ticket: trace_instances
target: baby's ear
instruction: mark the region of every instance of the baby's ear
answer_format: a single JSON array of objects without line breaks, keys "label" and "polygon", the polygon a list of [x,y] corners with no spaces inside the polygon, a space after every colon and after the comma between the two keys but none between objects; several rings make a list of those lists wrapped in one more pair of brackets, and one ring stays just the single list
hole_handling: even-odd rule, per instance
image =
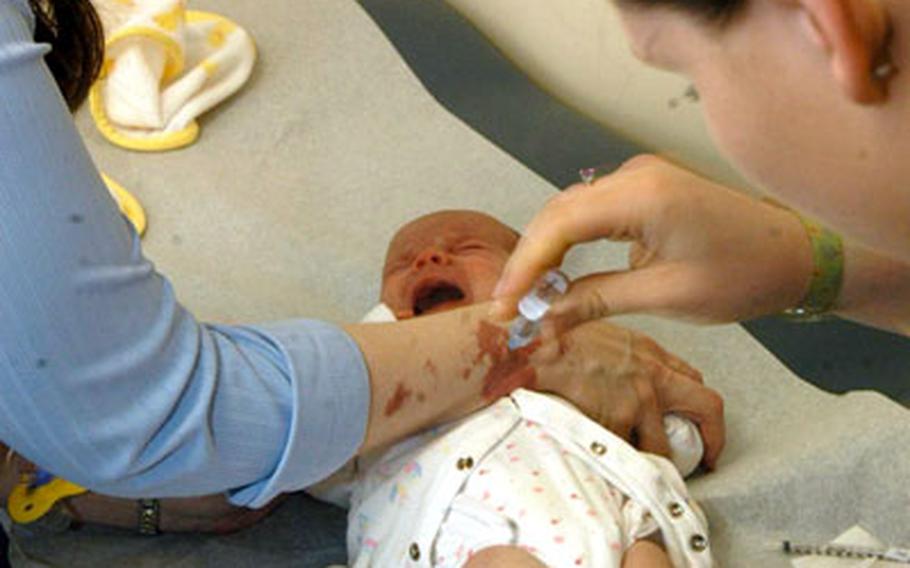
[{"label": "baby's ear", "polygon": [[804,20],[806,33],[811,41],[827,55],[832,76],[846,96],[860,104],[879,104],[885,100],[887,82],[877,75],[876,70],[886,57],[890,37],[888,17],[880,0],[795,0]]}]

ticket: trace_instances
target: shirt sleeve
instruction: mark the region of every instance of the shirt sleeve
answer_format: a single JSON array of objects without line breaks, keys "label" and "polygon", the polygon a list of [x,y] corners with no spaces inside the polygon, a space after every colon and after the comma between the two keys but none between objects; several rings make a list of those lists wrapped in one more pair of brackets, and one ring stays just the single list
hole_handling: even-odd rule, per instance
[{"label": "shirt sleeve", "polygon": [[367,368],[355,342],[339,328],[322,322],[301,320],[253,326],[216,326],[199,323],[180,305],[169,282],[143,257],[137,235],[122,217],[105,189],[43,60],[48,47],[32,41],[33,20],[25,1],[0,0],[0,385],[0,439],[38,465],[58,475],[102,493],[121,496],[185,496],[230,491],[234,503],[259,507],[281,492],[300,489],[327,476],[353,456],[365,436],[370,394]]}]

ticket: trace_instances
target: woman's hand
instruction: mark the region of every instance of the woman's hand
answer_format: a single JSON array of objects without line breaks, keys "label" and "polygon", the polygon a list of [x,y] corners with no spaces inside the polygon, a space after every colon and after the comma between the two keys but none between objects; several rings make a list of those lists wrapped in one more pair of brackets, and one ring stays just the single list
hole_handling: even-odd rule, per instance
[{"label": "woman's hand", "polygon": [[555,303],[548,316],[558,329],[568,329],[582,322],[620,313],[644,312],[707,323],[738,321],[776,312],[798,305],[807,291],[813,267],[810,242],[799,219],[789,211],[746,196],[699,177],[660,158],[639,155],[611,175],[600,179],[591,186],[576,185],[551,199],[530,224],[510,260],[495,293],[494,317],[505,318],[514,312],[517,301],[546,269],[560,264],[567,250],[575,244],[602,239],[633,242],[628,270],[592,274],[575,282],[563,299]]},{"label": "woman's hand", "polygon": [[682,360],[666,351],[650,338],[623,328],[602,322],[593,322],[577,327],[556,338],[552,333],[544,337],[543,345],[532,358],[539,379],[533,388],[558,395],[570,401],[589,417],[623,438],[635,442],[641,450],[669,456],[669,446],[663,424],[663,415],[675,413],[689,418],[699,426],[705,445],[705,464],[713,469],[724,445],[725,431],[722,399],[715,391],[703,385],[701,374]]}]

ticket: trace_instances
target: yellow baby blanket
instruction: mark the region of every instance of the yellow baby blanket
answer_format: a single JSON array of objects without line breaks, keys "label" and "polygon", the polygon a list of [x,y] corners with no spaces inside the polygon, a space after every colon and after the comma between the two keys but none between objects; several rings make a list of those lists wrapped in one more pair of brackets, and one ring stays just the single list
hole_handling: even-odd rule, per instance
[{"label": "yellow baby blanket", "polygon": [[105,28],[106,52],[103,70],[90,95],[90,110],[100,132],[112,143],[132,150],[157,151],[179,148],[193,143],[200,133],[196,118],[233,94],[249,79],[256,57],[255,45],[249,34],[227,18],[211,13],[187,10],[185,0],[93,0]]}]

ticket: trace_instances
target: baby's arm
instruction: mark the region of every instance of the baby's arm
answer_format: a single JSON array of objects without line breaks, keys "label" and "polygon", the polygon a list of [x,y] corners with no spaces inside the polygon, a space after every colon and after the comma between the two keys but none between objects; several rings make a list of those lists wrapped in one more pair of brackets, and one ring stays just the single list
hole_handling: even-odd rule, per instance
[{"label": "baby's arm", "polygon": [[673,568],[672,564],[666,552],[661,546],[650,540],[646,539],[642,539],[635,542],[626,552],[623,557],[622,568]]}]

